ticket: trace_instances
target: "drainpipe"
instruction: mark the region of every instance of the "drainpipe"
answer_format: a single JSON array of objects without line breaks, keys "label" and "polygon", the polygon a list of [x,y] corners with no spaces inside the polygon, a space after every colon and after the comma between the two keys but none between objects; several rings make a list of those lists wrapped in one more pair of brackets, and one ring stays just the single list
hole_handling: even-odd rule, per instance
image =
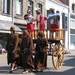
[{"label": "drainpipe", "polygon": [[68,13],[68,20],[67,24],[68,30],[68,49],[70,49],[70,8],[71,8],[70,4],[70,0],[69,0],[69,4]]},{"label": "drainpipe", "polygon": [[14,5],[13,7],[14,3],[13,5],[14,1],[12,0],[12,22],[14,25]]}]

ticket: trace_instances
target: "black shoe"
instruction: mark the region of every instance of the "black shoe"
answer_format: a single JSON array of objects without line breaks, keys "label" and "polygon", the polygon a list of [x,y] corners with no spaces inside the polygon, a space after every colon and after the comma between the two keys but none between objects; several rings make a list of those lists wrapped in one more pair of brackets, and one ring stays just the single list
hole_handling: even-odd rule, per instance
[{"label": "black shoe", "polygon": [[12,69],[11,71],[10,69],[9,73],[13,73]]}]

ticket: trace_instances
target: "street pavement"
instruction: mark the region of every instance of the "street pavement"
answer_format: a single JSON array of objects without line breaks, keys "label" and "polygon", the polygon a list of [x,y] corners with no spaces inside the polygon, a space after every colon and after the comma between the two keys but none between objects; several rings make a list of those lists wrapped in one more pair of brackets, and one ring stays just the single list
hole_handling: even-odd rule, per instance
[{"label": "street pavement", "polygon": [[[37,72],[37,74],[34,70],[32,73],[25,74],[28,75],[75,75],[75,50],[71,51],[70,50],[70,54],[65,54],[64,62],[62,68],[60,70],[56,70],[53,66],[52,61],[52,57],[48,55],[48,59],[46,60],[48,60],[47,63],[47,69],[42,72]],[[10,68],[11,67],[7,65],[7,55],[5,54],[0,54],[0,75],[24,75],[22,73],[23,69],[19,67],[17,70],[12,73],[9,73]]]}]

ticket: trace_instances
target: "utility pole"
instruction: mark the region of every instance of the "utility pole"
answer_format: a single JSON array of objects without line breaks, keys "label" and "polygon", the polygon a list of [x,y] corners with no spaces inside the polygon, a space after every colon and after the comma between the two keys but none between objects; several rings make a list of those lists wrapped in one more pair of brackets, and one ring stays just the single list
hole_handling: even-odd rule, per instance
[{"label": "utility pole", "polygon": [[71,8],[70,4],[70,0],[69,0],[69,4],[68,13],[68,20],[67,24],[68,30],[68,49],[70,49],[70,8]]}]

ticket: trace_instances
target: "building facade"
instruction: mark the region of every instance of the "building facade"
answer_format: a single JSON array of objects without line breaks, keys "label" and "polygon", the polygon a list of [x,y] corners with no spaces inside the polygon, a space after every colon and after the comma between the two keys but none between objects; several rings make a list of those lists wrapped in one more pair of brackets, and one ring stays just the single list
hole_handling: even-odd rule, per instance
[{"label": "building facade", "polygon": [[[69,34],[70,40],[68,41],[68,14],[69,6],[68,8],[69,2],[69,0],[0,0],[0,25],[3,26],[1,25],[5,26],[3,27],[4,28],[0,27],[1,28],[3,29],[0,29],[0,32],[6,33],[5,29],[6,31],[6,29],[8,30],[12,23],[16,26],[17,26],[16,28],[18,31],[20,27],[20,29],[26,29],[26,21],[24,19],[24,15],[27,13],[28,5],[31,5],[32,9],[32,14],[34,17],[35,19],[36,17],[35,7],[39,7],[41,11],[41,13],[45,16],[47,16],[50,12],[50,8],[54,10],[54,12],[59,11],[60,13],[60,28],[64,28],[65,30],[65,37],[64,44],[65,42],[65,47],[68,48],[68,43],[69,41],[70,43],[70,49],[74,49],[75,47],[75,39],[74,41],[75,37],[75,1],[73,0],[70,1],[70,36]],[[50,23],[48,19],[46,26],[47,29],[48,27],[49,29]],[[35,23],[35,27],[36,29],[36,25]],[[19,28],[17,28],[18,26]]]},{"label": "building facade", "polygon": [[69,3],[70,11],[70,49],[75,49],[75,0],[71,0],[73,1],[70,0],[70,4]]},{"label": "building facade", "polygon": [[[68,37],[67,35],[66,38],[67,40],[68,38],[69,37],[69,40],[65,42],[67,43],[65,44],[67,47],[68,41],[69,43],[68,47],[69,45],[69,49],[75,49],[75,0],[62,0],[60,1],[64,1],[62,2],[69,6],[69,10],[68,13],[70,16],[70,20],[68,21],[69,23],[69,33],[68,31],[66,32],[70,34],[69,35]],[[68,29],[68,24],[67,27]]]},{"label": "building facade", "polygon": [[[10,34],[10,27],[13,26],[14,26],[16,31],[18,31],[18,33],[22,33],[20,32],[24,29],[26,29],[26,21],[24,19],[24,15],[27,13],[28,5],[31,5],[32,9],[32,14],[34,17],[35,19],[36,17],[36,13],[34,9],[36,8],[34,7],[39,7],[41,11],[41,12],[44,16],[45,12],[44,9],[45,11],[45,0],[0,0],[0,42],[3,43],[1,42],[6,41],[8,34],[9,32]],[[36,24],[35,27],[36,29]]]},{"label": "building facade", "polygon": [[[59,23],[60,27],[60,28],[64,28],[65,30],[65,35],[64,46],[67,48],[71,49],[75,49],[75,39],[74,41],[75,37],[75,1],[73,0],[46,0],[46,10],[47,10],[46,14],[49,14],[49,11],[51,7],[54,11],[58,10],[59,11],[61,15],[60,16],[60,25]],[[49,22],[47,22],[48,24],[47,23],[48,27],[50,25]],[[70,19],[69,17],[70,15]]]},{"label": "building facade", "polygon": [[[62,41],[67,49],[68,42],[67,44],[68,40],[67,38],[66,40],[66,36],[68,36],[67,27],[67,20],[64,18],[68,16],[68,6],[64,4],[61,0],[46,0],[46,10],[47,10],[46,14],[48,15],[50,13],[50,9],[54,9],[53,10],[55,14],[57,10],[58,11],[60,12],[60,20],[59,27],[61,28],[65,28],[65,40]],[[48,20],[47,23],[47,28],[50,28],[50,20]]]},{"label": "building facade", "polygon": [[26,26],[26,21],[24,20],[24,16],[27,12],[28,6],[28,4],[32,6],[32,14],[34,17],[35,19],[36,15],[35,10],[34,11],[35,7],[39,7],[40,8],[42,13],[45,14],[45,10],[44,12],[45,8],[45,0],[0,0],[0,16],[3,18],[0,18],[0,21],[6,21],[13,22],[13,24],[17,25],[19,28],[24,29],[26,28],[25,24]]}]

